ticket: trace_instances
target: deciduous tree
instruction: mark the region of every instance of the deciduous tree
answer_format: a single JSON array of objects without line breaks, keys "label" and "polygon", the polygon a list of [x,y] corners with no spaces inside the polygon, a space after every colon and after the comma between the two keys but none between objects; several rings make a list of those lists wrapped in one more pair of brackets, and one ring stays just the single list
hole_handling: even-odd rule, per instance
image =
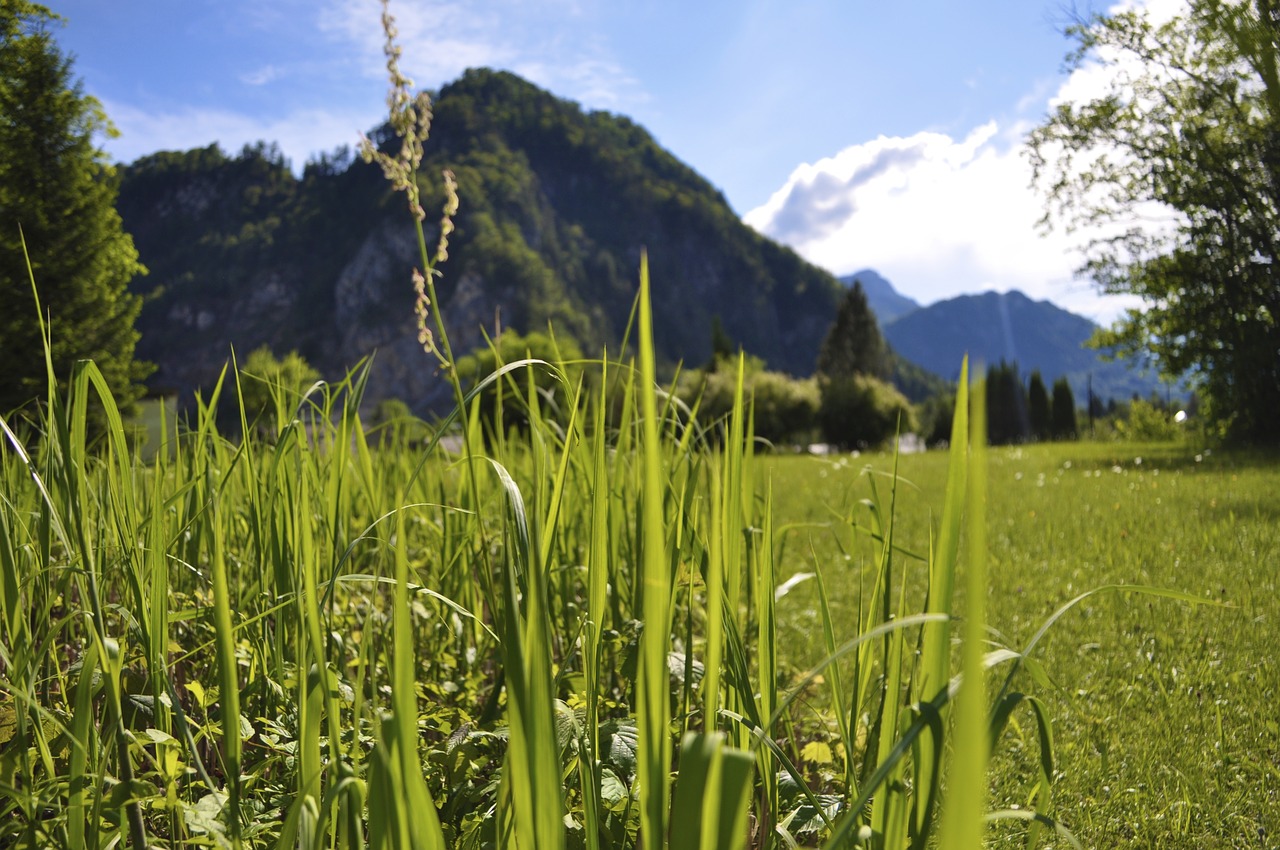
[{"label": "deciduous tree", "polygon": [[[1084,269],[1105,292],[1139,295],[1143,308],[1131,310],[1098,341],[1125,351],[1150,351],[1169,374],[1191,373],[1201,384],[1212,415],[1226,429],[1247,440],[1280,441],[1280,167],[1280,4],[1275,0],[1191,0],[1185,14],[1160,24],[1136,8],[1098,16],[1072,29],[1079,46],[1073,58],[1077,68],[1093,62],[1114,69],[1109,89],[1092,101],[1062,103],[1029,138],[1035,177],[1048,194],[1048,220],[1097,228]],[[1167,219],[1167,226],[1150,227],[1152,213]]]}]

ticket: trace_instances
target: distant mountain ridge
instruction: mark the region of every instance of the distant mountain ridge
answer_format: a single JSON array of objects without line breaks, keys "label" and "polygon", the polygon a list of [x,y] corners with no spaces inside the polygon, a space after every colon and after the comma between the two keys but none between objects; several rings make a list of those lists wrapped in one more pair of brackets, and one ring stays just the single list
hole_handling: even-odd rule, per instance
[{"label": "distant mountain ridge", "polygon": [[921,307],[920,303],[898,292],[889,281],[873,269],[864,269],[837,279],[846,287],[851,287],[856,280],[861,284],[869,305],[882,326]]},{"label": "distant mountain ridge", "polygon": [[[1106,361],[1102,352],[1085,346],[1098,326],[1090,320],[1069,312],[1048,301],[1037,301],[1016,290],[1005,293],[987,292],[955,297],[913,310],[881,325],[886,340],[900,355],[949,380],[956,380],[961,359],[968,352],[971,363],[1016,363],[1024,380],[1037,368],[1047,382],[1066,376],[1079,404],[1084,405],[1090,385],[1096,399],[1128,400],[1135,393],[1144,398],[1155,392],[1163,395],[1168,389],[1155,372],[1130,361]],[[1178,388],[1176,394],[1183,395],[1185,390]]]}]

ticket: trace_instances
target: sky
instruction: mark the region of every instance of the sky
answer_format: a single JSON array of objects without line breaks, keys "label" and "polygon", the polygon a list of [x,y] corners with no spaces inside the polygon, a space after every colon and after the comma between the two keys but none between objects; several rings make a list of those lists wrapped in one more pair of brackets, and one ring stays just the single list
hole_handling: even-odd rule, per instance
[{"label": "sky", "polygon": [[[391,0],[404,50],[402,68],[420,87],[436,90],[469,67],[502,67],[585,107],[627,115],[721,190],[744,221],[839,276],[874,267],[903,293],[925,304],[969,292],[1018,289],[1104,323],[1135,302],[1099,294],[1076,275],[1080,237],[1039,228],[1044,201],[1032,188],[1021,140],[1058,99],[1088,88],[1089,69],[1066,75],[1062,61],[1073,44],[1061,33],[1071,16],[1072,0],[706,0],[697,3],[668,0]],[[48,5],[66,20],[55,32],[86,92],[99,99],[121,135],[102,144],[114,160],[127,162],[157,150],[189,149],[217,142],[230,153],[258,139],[277,143],[296,169],[316,154],[354,143],[384,118],[386,85],[378,0],[52,0]]]}]

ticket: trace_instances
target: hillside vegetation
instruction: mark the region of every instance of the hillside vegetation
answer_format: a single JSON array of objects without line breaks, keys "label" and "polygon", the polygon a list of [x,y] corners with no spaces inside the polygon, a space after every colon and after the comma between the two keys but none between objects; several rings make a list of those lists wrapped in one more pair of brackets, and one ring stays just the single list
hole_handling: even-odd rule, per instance
[{"label": "hillside vegetation", "polygon": [[[710,358],[713,321],[718,317],[727,336],[775,369],[795,375],[809,375],[842,289],[830,275],[744,225],[715,188],[660,147],[647,131],[621,116],[584,110],[508,73],[474,69],[439,92],[422,174],[425,207],[439,210],[442,168],[455,172],[462,202],[438,294],[460,352],[482,345],[481,329],[554,330],[593,351],[620,345],[630,317],[640,250],[647,246],[652,261],[658,363],[705,362]],[[413,229],[378,170],[341,151],[309,163],[297,178],[276,149],[261,144],[231,156],[216,148],[154,154],[123,168],[119,209],[151,274],[134,282],[147,299],[140,321],[139,356],[159,364],[152,387],[186,391],[212,383],[234,344],[242,354],[265,343],[278,352],[296,349],[325,374],[337,374],[376,349],[368,397],[401,396],[421,411],[442,397],[441,380],[420,368],[412,312],[413,295],[406,273],[418,254]],[[372,137],[382,147],[396,144],[386,126]]]}]

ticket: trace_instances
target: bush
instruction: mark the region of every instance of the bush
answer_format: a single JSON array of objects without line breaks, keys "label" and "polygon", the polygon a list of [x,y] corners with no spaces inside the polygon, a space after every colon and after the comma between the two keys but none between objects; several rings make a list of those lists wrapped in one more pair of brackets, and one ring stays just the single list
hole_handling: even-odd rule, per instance
[{"label": "bush", "polygon": [[1117,434],[1123,439],[1152,442],[1172,441],[1178,439],[1183,431],[1174,420],[1171,412],[1140,399],[1134,399],[1130,406],[1127,420],[1116,420],[1115,427]]},{"label": "bush", "polygon": [[749,391],[754,402],[755,435],[771,442],[794,442],[814,431],[820,406],[820,394],[817,380],[813,378],[798,380],[779,372],[761,372],[750,384]]},{"label": "bush", "polygon": [[274,414],[277,423],[282,424],[291,420],[304,395],[314,383],[320,379],[320,374],[296,351],[291,351],[282,359],[277,359],[268,346],[264,345],[254,350],[240,367],[240,399],[245,419],[251,428],[256,424],[261,432],[269,429],[268,415]]},{"label": "bush", "polygon": [[[474,387],[504,365],[526,359],[538,359],[564,369],[583,360],[583,356],[576,342],[571,338],[536,332],[525,335],[508,329],[489,346],[479,348],[457,361],[456,368],[465,388]],[[531,376],[539,395],[540,414],[544,417],[559,420],[558,411],[567,411],[569,390],[545,365],[512,371],[501,381],[488,387],[481,395],[481,412],[487,427],[493,428],[500,408],[504,433],[514,428],[523,431],[528,428],[528,382]],[[572,373],[564,376],[571,382],[576,380],[579,368],[573,365]]]},{"label": "bush", "polygon": [[426,424],[414,415],[408,404],[400,398],[390,397],[381,400],[374,406],[369,416],[368,425],[370,432],[377,431],[381,432],[380,445],[402,445],[426,439],[430,432]]},{"label": "bush", "polygon": [[[755,358],[747,358],[744,374],[744,399],[749,405],[754,401],[755,435],[772,443],[791,443],[807,440],[815,428],[820,400],[816,378],[799,380],[783,373],[763,371],[762,362]],[[731,413],[737,380],[737,367],[735,359],[717,359],[715,371],[695,371],[684,374],[677,388],[677,396],[686,404],[691,406],[700,400],[699,420],[705,424],[725,419]]]},{"label": "bush", "polygon": [[843,448],[867,447],[881,444],[898,433],[915,432],[919,427],[914,411],[906,398],[892,386],[882,381],[863,375],[822,379],[820,385],[820,405],[819,420],[824,439]]}]

